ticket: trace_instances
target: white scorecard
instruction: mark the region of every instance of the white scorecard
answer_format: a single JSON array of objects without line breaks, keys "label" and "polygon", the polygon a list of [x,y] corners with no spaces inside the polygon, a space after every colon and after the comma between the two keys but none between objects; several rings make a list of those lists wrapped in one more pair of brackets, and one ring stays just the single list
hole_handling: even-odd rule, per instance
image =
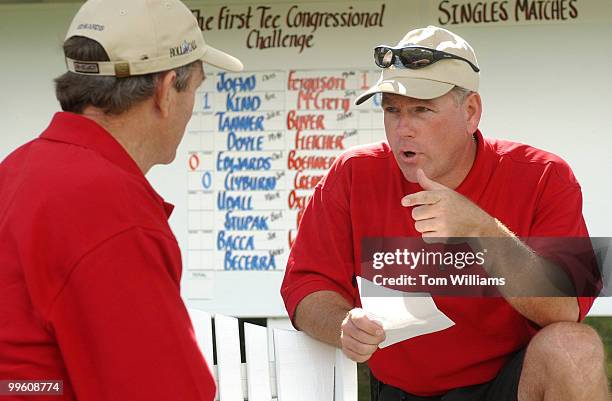
[{"label": "white scorecard", "polygon": [[358,277],[358,282],[363,310],[369,314],[371,318],[381,323],[387,338],[378,346],[382,348],[418,336],[440,331],[453,326],[454,322],[438,309],[431,296],[423,293],[410,293],[391,289],[379,286],[364,278]]}]

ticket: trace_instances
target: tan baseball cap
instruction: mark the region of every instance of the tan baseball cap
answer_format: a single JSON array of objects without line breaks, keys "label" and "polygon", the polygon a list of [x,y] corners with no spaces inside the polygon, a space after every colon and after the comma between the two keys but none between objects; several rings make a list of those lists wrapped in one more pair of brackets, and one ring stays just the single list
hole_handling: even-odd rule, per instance
[{"label": "tan baseball cap", "polygon": [[[426,67],[417,69],[409,69],[396,64],[382,70],[381,75],[377,83],[356,98],[355,104],[359,105],[377,93],[392,93],[420,99],[432,99],[443,95],[450,91],[455,85],[473,91],[478,91],[479,83],[479,72],[475,72],[466,61],[455,59],[445,59],[436,62]],[[478,67],[476,56],[472,47],[461,37],[445,29],[434,26],[409,31],[395,47],[418,46],[443,51],[463,58],[468,60]]]},{"label": "tan baseball cap", "polygon": [[111,61],[105,62],[80,61],[66,58],[68,71],[83,74],[124,77],[166,71],[200,60],[219,68],[231,71],[241,71],[243,67],[241,61],[232,56],[206,44],[196,18],[188,8],[179,0],[88,0],[79,10],[75,16],[66,35],[66,40],[76,35],[96,40],[105,50]]}]

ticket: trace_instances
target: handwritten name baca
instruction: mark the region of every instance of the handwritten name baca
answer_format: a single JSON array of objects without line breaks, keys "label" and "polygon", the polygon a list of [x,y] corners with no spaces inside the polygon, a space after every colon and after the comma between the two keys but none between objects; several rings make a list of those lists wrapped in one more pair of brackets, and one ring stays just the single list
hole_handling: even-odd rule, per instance
[{"label": "handwritten name baca", "polygon": [[484,24],[510,22],[565,21],[577,19],[579,15],[578,0],[513,0],[491,1],[472,1],[468,2],[462,1],[443,0],[438,3],[438,24],[443,25],[472,24]]}]

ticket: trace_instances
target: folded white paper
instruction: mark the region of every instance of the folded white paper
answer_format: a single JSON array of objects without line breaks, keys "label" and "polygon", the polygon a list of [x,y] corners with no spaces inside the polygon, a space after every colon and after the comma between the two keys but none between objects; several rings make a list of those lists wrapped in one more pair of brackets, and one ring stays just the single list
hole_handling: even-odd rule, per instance
[{"label": "folded white paper", "polygon": [[358,277],[358,282],[363,310],[373,319],[381,323],[387,338],[378,346],[382,348],[418,336],[443,330],[453,326],[454,322],[438,309],[430,295],[426,293],[410,293],[391,289],[377,285],[366,279]]}]

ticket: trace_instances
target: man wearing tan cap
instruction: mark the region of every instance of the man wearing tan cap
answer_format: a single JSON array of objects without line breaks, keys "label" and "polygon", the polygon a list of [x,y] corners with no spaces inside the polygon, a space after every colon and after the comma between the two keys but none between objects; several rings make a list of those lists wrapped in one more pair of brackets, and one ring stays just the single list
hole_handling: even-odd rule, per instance
[{"label": "man wearing tan cap", "polygon": [[147,401],[157,400],[210,401],[215,397],[215,381],[197,346],[188,314],[180,297],[181,258],[179,248],[167,221],[173,206],[164,202],[144,177],[152,166],[172,162],[193,109],[195,92],[205,78],[202,62],[231,71],[242,70],[241,61],[206,44],[196,20],[188,8],[178,0],[90,0],[79,9],[69,29],[63,46],[68,72],[56,79],[56,95],[64,111],[56,114],[41,136],[13,152],[0,164],[0,321],[0,380],[61,381],[42,390],[54,400]]},{"label": "man wearing tan cap", "polygon": [[387,141],[351,149],[340,156],[315,191],[303,217],[288,262],[281,293],[294,325],[312,336],[341,348],[352,360],[368,363],[373,375],[373,399],[380,401],[433,400],[456,401],[608,400],[602,343],[594,330],[581,323],[592,304],[594,297],[455,297],[433,296],[436,307],[455,323],[448,328],[413,337],[382,349],[377,346],[386,339],[382,325],[360,308],[357,277],[361,272],[362,239],[376,237],[417,237],[425,239],[460,237],[501,238],[512,244],[512,251],[503,257],[494,252],[492,265],[507,278],[519,269],[528,282],[540,282],[549,273],[560,276],[559,288],[572,287],[569,277],[552,264],[535,255],[518,237],[588,237],[588,233],[582,216],[580,187],[567,164],[556,155],[525,145],[484,137],[478,129],[482,108],[478,91],[480,70],[473,48],[462,38],[444,29],[431,26],[410,31],[397,45],[375,47],[375,62],[381,69],[380,81],[356,99],[356,105],[381,92]]}]

